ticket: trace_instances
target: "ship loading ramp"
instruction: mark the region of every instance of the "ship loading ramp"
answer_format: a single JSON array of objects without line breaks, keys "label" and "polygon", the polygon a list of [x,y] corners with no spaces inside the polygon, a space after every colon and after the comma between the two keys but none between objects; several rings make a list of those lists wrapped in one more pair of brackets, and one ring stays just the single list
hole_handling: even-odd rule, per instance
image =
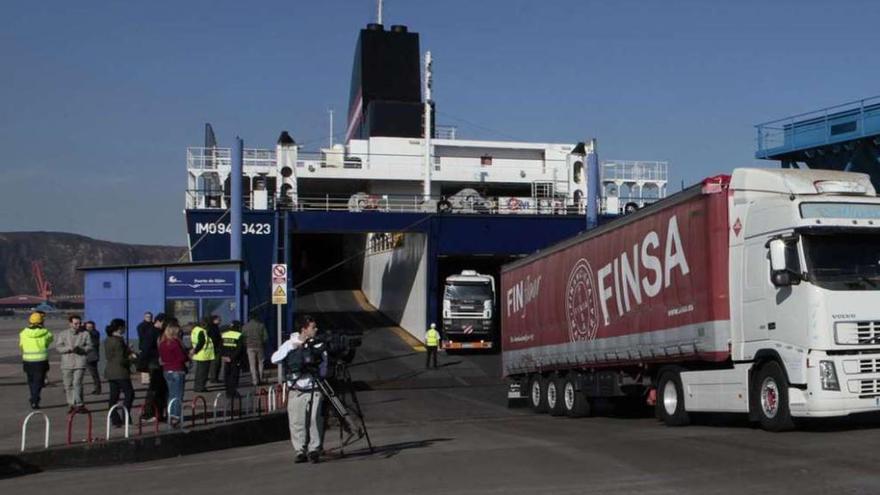
[{"label": "ship loading ramp", "polygon": [[784,118],[756,125],[757,143],[756,159],[779,160],[784,168],[798,168],[802,165],[814,169],[825,169],[868,173],[875,187],[880,187],[880,96],[875,96]]}]

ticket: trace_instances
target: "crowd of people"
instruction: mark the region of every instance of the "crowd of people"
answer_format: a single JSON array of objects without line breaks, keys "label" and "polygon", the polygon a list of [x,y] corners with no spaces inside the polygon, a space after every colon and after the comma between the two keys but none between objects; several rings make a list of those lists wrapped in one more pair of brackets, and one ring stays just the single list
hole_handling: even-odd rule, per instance
[{"label": "crowd of people", "polygon": [[[186,378],[189,371],[194,370],[194,392],[206,392],[208,382],[223,383],[228,398],[239,397],[238,386],[242,368],[249,367],[253,384],[263,384],[265,342],[269,339],[266,327],[255,314],[243,327],[237,320],[223,327],[219,316],[210,316],[191,326],[189,346],[185,341],[185,332],[178,320],[162,314],[145,313],[143,319],[137,326],[137,349],[129,346],[126,321],[122,319],[114,319],[105,327],[106,337],[103,341],[93,321],[83,322],[79,315],[69,315],[67,328],[56,336],[45,327],[45,313],[33,311],[28,318],[28,326],[19,333],[19,345],[30,394],[29,401],[31,409],[40,409],[42,388],[46,385],[49,368],[49,350],[54,347],[61,357],[60,369],[69,413],[84,411],[84,379],[87,373],[93,382],[92,395],[101,395],[103,382],[107,382],[110,408],[121,402],[130,413],[136,397],[131,375],[136,371],[147,386],[144,401],[146,405],[141,420],[171,422],[172,426],[180,426]],[[123,426],[125,418],[118,408],[110,418],[115,426]],[[104,361],[102,378],[99,367],[102,356]]]},{"label": "crowd of people", "polygon": [[[225,395],[231,399],[239,396],[238,385],[242,368],[249,367],[254,386],[263,383],[265,345],[268,339],[266,327],[254,314],[244,327],[237,320],[224,327],[219,316],[209,316],[191,327],[188,344],[184,339],[185,333],[177,319],[161,314],[146,313],[136,329],[138,348],[130,347],[125,319],[113,319],[106,327],[106,338],[102,341],[93,321],[83,323],[79,315],[69,315],[67,328],[56,337],[44,325],[44,314],[36,311],[30,315],[27,327],[20,332],[20,347],[30,392],[30,407],[40,409],[41,394],[49,369],[49,349],[53,346],[61,356],[61,371],[70,414],[84,410],[83,379],[87,370],[94,383],[93,394],[100,394],[102,381],[107,382],[109,392],[108,403],[111,408],[121,401],[126,410],[131,412],[135,397],[132,375],[140,372],[142,382],[148,384],[144,399],[146,406],[139,420],[168,422],[178,428],[182,419],[182,408],[187,373],[193,372],[194,393],[206,392],[208,382],[225,384]],[[283,367],[288,388],[287,407],[290,434],[296,462],[319,462],[322,451],[325,418],[324,398],[318,383],[327,376],[329,360],[325,342],[316,338],[318,332],[315,320],[304,315],[298,329],[272,354],[271,362]],[[439,333],[433,324],[426,335],[429,365],[432,356],[436,368],[436,349],[439,342]],[[120,427],[127,417],[117,408],[111,416],[112,425]],[[100,375],[99,363],[103,355],[103,380]]]}]

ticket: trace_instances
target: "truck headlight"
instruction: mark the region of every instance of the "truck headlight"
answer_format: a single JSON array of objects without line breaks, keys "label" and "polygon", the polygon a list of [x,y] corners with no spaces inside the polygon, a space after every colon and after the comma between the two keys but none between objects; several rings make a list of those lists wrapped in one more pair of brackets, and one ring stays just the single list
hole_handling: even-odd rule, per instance
[{"label": "truck headlight", "polygon": [[823,390],[832,390],[839,391],[840,389],[835,366],[834,361],[825,360],[819,361],[819,370],[821,385]]}]

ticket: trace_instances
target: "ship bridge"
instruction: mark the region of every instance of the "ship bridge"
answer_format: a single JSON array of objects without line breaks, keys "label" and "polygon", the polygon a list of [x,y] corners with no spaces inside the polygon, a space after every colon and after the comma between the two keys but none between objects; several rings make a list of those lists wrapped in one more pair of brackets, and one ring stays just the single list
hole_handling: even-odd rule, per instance
[{"label": "ship bridge", "polygon": [[880,96],[875,96],[788,117],[756,125],[757,139],[756,158],[781,161],[783,167],[798,167],[802,165],[811,168],[861,172],[869,174],[876,188],[880,185]]}]

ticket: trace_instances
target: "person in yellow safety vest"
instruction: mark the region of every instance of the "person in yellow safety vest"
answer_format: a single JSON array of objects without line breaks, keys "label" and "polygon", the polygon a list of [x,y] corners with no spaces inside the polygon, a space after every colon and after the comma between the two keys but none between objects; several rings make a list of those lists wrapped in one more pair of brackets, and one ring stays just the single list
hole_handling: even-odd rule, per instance
[{"label": "person in yellow safety vest", "polygon": [[245,356],[245,340],[241,331],[241,323],[238,321],[233,321],[231,325],[221,334],[222,345],[221,354],[223,365],[224,382],[227,397],[231,399],[239,396],[238,389],[241,367],[243,361]]},{"label": "person in yellow safety vest", "polygon": [[49,368],[48,357],[48,350],[54,339],[53,334],[47,329],[43,327],[44,321],[43,313],[35,312],[29,316],[29,326],[20,331],[19,340],[19,345],[22,355],[23,369],[27,376],[27,380],[30,391],[30,405],[32,409],[40,409],[41,392]]},{"label": "person in yellow safety vest", "polygon": [[437,331],[435,323],[431,323],[430,326],[425,335],[425,347],[427,352],[425,369],[430,368],[430,364],[433,356],[433,366],[436,370],[437,366],[437,355],[441,337],[439,331]]},{"label": "person in yellow safety vest", "polygon": [[191,337],[193,348],[190,353],[190,355],[195,364],[194,392],[207,392],[206,386],[212,361],[215,359],[215,351],[212,339],[209,337],[206,329],[211,322],[210,316],[203,319],[202,323],[196,325],[192,330]]}]

